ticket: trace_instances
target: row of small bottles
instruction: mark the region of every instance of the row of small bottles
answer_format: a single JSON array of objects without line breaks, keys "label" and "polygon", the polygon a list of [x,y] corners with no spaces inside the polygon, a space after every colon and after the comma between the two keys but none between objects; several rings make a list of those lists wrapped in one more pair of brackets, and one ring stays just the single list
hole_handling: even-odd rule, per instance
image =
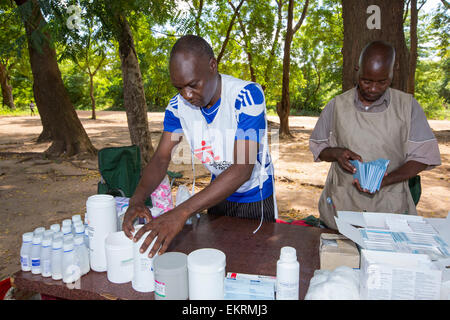
[{"label": "row of small bottles", "polygon": [[82,276],[89,272],[90,268],[89,255],[89,240],[85,221],[84,225],[80,215],[75,215],[70,219],[66,219],[62,221],[62,227],[58,224],[52,224],[48,230],[43,227],[36,228],[33,232],[27,232],[22,235],[22,244],[20,252],[21,267],[22,271],[30,271],[34,274],[39,274],[45,277],[51,277],[55,280],[62,280],[66,283],[71,283],[76,281]]}]

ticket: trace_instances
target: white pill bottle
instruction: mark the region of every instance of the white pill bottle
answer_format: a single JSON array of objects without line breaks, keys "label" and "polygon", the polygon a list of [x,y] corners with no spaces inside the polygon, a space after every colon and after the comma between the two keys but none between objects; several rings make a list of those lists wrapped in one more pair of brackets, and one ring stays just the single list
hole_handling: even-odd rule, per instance
[{"label": "white pill bottle", "polygon": [[280,258],[277,262],[276,281],[276,300],[299,300],[299,279],[300,267],[296,254],[296,249],[292,247],[287,246],[281,248]]}]

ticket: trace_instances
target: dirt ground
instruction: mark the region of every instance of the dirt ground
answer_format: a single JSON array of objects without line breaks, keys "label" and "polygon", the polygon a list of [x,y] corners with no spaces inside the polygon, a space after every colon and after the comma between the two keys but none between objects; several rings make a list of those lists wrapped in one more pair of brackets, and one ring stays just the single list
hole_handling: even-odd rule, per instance
[{"label": "dirt ground", "polygon": [[[53,160],[45,159],[41,153],[49,147],[48,143],[36,144],[36,140],[42,129],[39,117],[24,116],[22,117],[0,117],[0,280],[8,277],[20,269],[19,254],[22,234],[41,226],[48,227],[76,214],[84,214],[87,197],[96,193],[99,177],[97,159],[65,159]],[[329,168],[329,163],[314,163],[308,145],[308,139],[318,117],[290,117],[290,125],[294,138],[286,141],[277,141],[277,134],[271,135],[271,146],[275,165],[277,201],[280,219],[298,219],[313,215],[318,217],[317,203]],[[450,120],[436,121],[429,121],[439,142],[442,165],[432,170],[421,173],[422,181],[422,197],[417,208],[420,215],[427,217],[445,217],[450,209]],[[98,149],[109,147],[131,145],[125,112],[97,112],[97,120],[91,120],[89,111],[79,111],[78,115],[94,146]],[[188,145],[181,145],[174,154],[174,161],[168,170],[181,172],[184,176],[174,182],[173,195],[180,184],[191,186],[193,176],[188,152],[182,152]],[[152,133],[153,145],[156,146],[162,131],[163,113],[149,113],[149,122]],[[201,164],[196,164],[196,190],[202,189],[209,181],[209,175]],[[278,117],[269,117],[272,132],[276,134],[278,126]]]}]

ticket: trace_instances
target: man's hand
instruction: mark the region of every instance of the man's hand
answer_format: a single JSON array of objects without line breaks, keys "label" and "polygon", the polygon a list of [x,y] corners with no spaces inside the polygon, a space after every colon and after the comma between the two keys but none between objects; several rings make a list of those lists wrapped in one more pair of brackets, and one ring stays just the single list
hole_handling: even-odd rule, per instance
[{"label": "man's hand", "polygon": [[170,243],[177,234],[182,230],[187,219],[187,217],[176,208],[167,212],[155,219],[153,219],[138,230],[135,235],[133,241],[136,242],[148,231],[150,232],[144,241],[140,249],[141,253],[145,252],[156,236],[157,238],[149,253],[150,258],[154,256],[159,250],[159,254],[163,254],[167,249]]},{"label": "man's hand", "polygon": [[130,239],[133,239],[133,234],[131,234],[135,231],[133,225],[133,221],[137,218],[145,218],[147,222],[148,221],[152,221],[152,217],[150,212],[148,208],[143,204],[130,204],[124,216],[124,220],[123,222],[122,229],[127,237]]},{"label": "man's hand", "polygon": [[361,162],[363,161],[361,156],[350,150],[346,148],[342,148],[338,147],[333,148],[329,148],[325,148],[321,153],[319,157],[321,160],[328,161],[337,161],[342,168],[347,171],[351,173],[356,173],[356,168],[348,160],[357,160]]},{"label": "man's hand", "polygon": [[[368,193],[369,194],[374,194],[378,191],[376,191],[373,193],[372,193],[368,190],[367,189],[363,189],[360,184],[358,179],[355,178],[352,183],[360,192]],[[389,173],[385,172],[383,179],[380,185],[380,190],[384,187],[385,183],[384,182],[386,181],[385,178],[388,174]]]}]

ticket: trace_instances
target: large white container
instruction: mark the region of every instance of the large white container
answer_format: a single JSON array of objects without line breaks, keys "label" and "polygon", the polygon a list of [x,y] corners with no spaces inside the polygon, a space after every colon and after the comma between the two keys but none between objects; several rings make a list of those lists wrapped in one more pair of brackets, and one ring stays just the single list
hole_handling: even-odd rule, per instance
[{"label": "large white container", "polygon": [[187,254],[179,252],[167,252],[161,255],[156,255],[153,262],[155,282],[155,300],[187,300],[189,292],[188,287]]},{"label": "large white container", "polygon": [[105,240],[105,247],[107,266],[107,277],[110,282],[117,283],[127,283],[133,279],[134,266],[133,263],[133,241],[128,238],[123,231],[110,233]]},{"label": "large white container", "polygon": [[189,297],[190,300],[224,300],[224,282],[225,276],[226,256],[222,251],[210,248],[205,248],[196,250],[190,253],[187,258],[188,269]]},{"label": "large white container", "polygon": [[116,207],[114,197],[110,195],[98,194],[89,197],[86,203],[87,214],[88,218],[88,225],[90,260],[90,266],[92,270],[99,272],[103,272],[107,270],[105,250],[105,239],[109,233],[117,231],[117,222]]},{"label": "large white container", "polygon": [[[153,266],[153,258],[149,258],[148,255],[155,242],[157,238],[156,236],[155,238],[144,253],[140,253],[140,248],[147,237],[151,231],[147,231],[138,241],[133,243],[134,272],[132,282],[132,286],[134,290],[141,292],[151,292],[155,290],[155,282]],[[135,233],[144,225],[136,225],[135,228]]]}]

